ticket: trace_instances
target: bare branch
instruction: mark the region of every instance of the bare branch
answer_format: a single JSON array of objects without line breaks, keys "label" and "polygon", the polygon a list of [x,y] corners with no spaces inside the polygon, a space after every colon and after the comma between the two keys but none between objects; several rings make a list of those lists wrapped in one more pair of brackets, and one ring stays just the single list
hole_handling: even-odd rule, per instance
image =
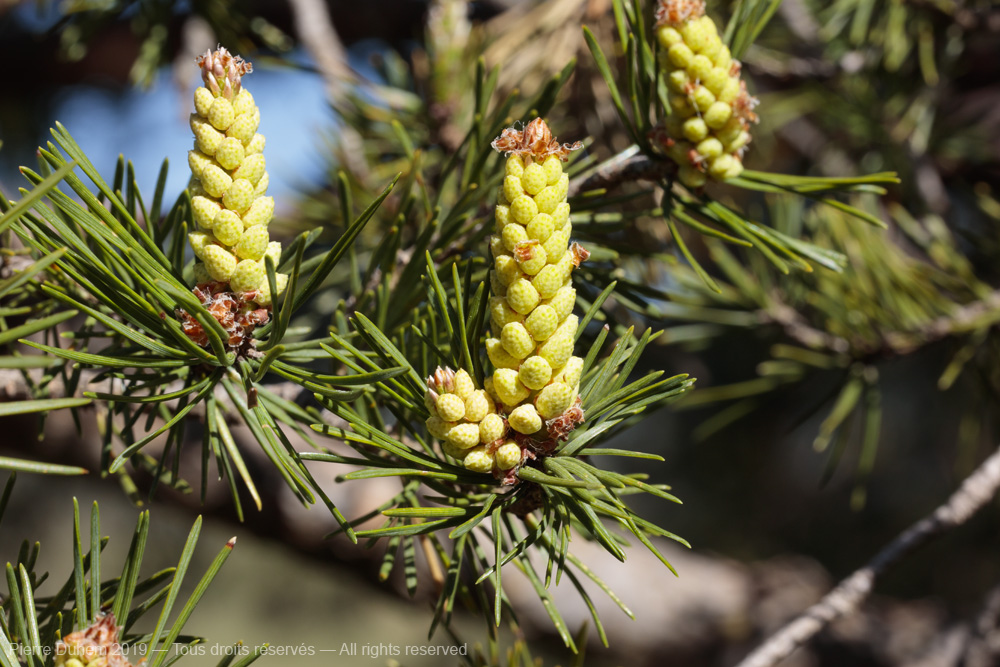
[{"label": "bare branch", "polygon": [[334,27],[325,2],[321,0],[289,0],[297,34],[326,82],[328,91],[333,99],[342,92],[343,86],[357,80],[348,64],[347,53]]},{"label": "bare branch", "polygon": [[784,303],[774,294],[768,306],[757,313],[761,322],[779,325],[789,338],[807,347],[842,354],[851,354],[868,358],[891,355],[903,355],[911,353],[924,346],[949,337],[967,334],[982,328],[1000,324],[1000,289],[986,295],[982,298],[957,307],[947,315],[929,320],[912,330],[887,332],[874,344],[844,338],[813,327],[800,311]]},{"label": "bare branch", "polygon": [[1000,447],[965,480],[957,491],[931,514],[913,525],[894,540],[863,567],[845,579],[819,602],[769,638],[759,647],[739,663],[736,667],[772,667],[790,655],[833,621],[856,610],[872,591],[876,579],[896,563],[910,554],[923,544],[963,524],[994,497],[1000,487]]},{"label": "bare branch", "polygon": [[601,164],[591,173],[582,178],[575,179],[571,182],[568,195],[571,196],[597,189],[611,190],[626,182],[639,180],[658,181],[675,175],[677,171],[677,164],[667,158],[655,160],[638,153],[638,147],[634,146],[618,154]]}]

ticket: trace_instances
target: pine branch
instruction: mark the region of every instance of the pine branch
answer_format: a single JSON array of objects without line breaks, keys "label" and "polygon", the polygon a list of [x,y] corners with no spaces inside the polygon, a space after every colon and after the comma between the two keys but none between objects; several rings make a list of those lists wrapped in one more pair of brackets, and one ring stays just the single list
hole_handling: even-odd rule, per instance
[{"label": "pine branch", "polygon": [[845,579],[821,600],[769,638],[758,648],[740,662],[736,667],[772,667],[790,655],[833,621],[856,611],[871,592],[877,578],[924,544],[963,524],[991,500],[1000,488],[1000,448],[995,452],[974,471],[948,500],[931,514],[914,524],[881,551],[863,567]]}]

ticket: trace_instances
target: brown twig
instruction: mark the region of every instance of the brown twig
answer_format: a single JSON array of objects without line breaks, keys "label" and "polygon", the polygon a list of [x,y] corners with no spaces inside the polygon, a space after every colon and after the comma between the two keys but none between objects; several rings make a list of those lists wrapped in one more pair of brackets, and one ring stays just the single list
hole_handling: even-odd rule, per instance
[{"label": "brown twig", "polygon": [[759,647],[741,661],[736,667],[771,667],[787,657],[833,621],[856,610],[872,591],[875,581],[891,567],[927,542],[964,523],[991,500],[1000,488],[1000,447],[965,480],[957,491],[931,514],[913,525],[894,540],[863,567],[845,579],[817,603],[769,638]]},{"label": "brown twig", "polygon": [[950,314],[930,320],[910,331],[894,331],[885,333],[876,344],[850,340],[813,327],[799,311],[775,298],[770,305],[760,311],[758,315],[762,322],[780,325],[789,338],[807,347],[843,354],[852,353],[856,356],[870,358],[883,356],[908,354],[926,345],[952,336],[964,334],[986,327],[1000,325],[1000,290],[996,290],[977,300],[958,307]]},{"label": "brown twig", "polygon": [[636,154],[634,147],[620,153],[603,163],[582,179],[575,179],[571,182],[568,193],[570,197],[581,193],[599,189],[610,190],[624,183],[638,180],[657,181],[676,175],[678,165],[669,159],[653,159],[641,154]]}]

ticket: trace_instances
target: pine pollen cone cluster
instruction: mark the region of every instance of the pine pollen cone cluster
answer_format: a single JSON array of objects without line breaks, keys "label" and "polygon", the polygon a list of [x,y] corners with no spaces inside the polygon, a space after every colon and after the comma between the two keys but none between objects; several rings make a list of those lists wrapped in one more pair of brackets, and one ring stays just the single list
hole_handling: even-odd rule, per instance
[{"label": "pine pollen cone cluster", "polygon": [[108,614],[98,618],[93,625],[68,635],[56,644],[54,667],[131,667],[131,663],[124,657],[119,640],[119,635],[121,628],[117,626],[114,614]]},{"label": "pine pollen cone cluster", "polygon": [[[433,435],[446,441],[446,454],[466,453],[461,459],[466,468],[493,473],[511,484],[514,471],[528,458],[549,454],[583,419],[578,393],[584,359],[572,355],[579,319],[572,313],[576,298],[570,274],[590,254],[577,243],[570,244],[572,229],[567,198],[569,181],[561,166],[569,152],[582,146],[557,143],[543,120],[537,117],[522,130],[508,128],[492,144],[495,149],[507,154],[504,179],[495,210],[495,233],[489,237],[494,266],[490,274],[490,335],[486,341],[486,352],[495,370],[483,383],[489,408],[481,417],[477,411],[463,413],[465,422],[480,424],[479,439],[473,439],[472,428],[449,418],[458,414],[458,400],[436,392],[429,427]],[[456,397],[476,390],[463,370],[455,374]],[[456,407],[454,411],[442,410],[441,400]]]},{"label": "pine pollen cone cluster", "polygon": [[668,96],[671,112],[665,123],[665,133],[659,139],[670,158],[680,165],[678,177],[687,187],[702,187],[709,178],[720,181],[738,176],[742,171],[743,155],[751,139],[750,124],[757,122],[756,99],[748,94],[745,82],[740,78],[741,66],[719,36],[714,21],[705,14],[705,0],[660,0],[656,12],[657,38],[661,48],[661,62],[667,74]]},{"label": "pine pollen cone cluster", "polygon": [[[228,347],[235,350],[246,349],[254,327],[267,321],[273,298],[264,261],[269,255],[276,266],[282,251],[281,242],[270,241],[268,228],[274,209],[274,199],[266,194],[268,180],[263,153],[266,138],[257,132],[261,116],[252,96],[241,84],[242,75],[252,72],[252,64],[220,47],[197,58],[205,85],[196,89],[194,97],[195,112],[190,117],[190,126],[195,137],[194,147],[187,156],[193,179],[190,186],[192,213],[197,230],[189,234],[189,240],[197,260],[194,266],[195,294],[229,334]],[[185,332],[198,344],[207,345],[207,338],[197,320],[180,310]],[[284,291],[289,277],[278,272],[275,279],[278,296]]]}]

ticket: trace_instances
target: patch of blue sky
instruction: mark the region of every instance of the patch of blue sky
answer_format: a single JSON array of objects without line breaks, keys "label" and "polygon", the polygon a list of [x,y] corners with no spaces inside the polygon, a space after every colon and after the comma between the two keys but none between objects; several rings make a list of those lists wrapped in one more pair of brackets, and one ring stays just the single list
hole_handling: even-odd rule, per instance
[{"label": "patch of blue sky", "polygon": [[[151,200],[162,162],[166,157],[170,164],[164,200],[170,206],[188,183],[187,151],[191,149],[193,139],[188,119],[193,107],[193,90],[179,91],[168,68],[163,68],[150,90],[131,88],[116,90],[90,85],[77,85],[64,88],[55,100],[50,126],[57,120],[64,124],[106,180],[111,181],[120,153],[133,162],[140,190],[147,201]],[[328,136],[334,124],[334,115],[327,101],[323,83],[319,75],[307,69],[257,67],[245,81],[261,112],[260,133],[267,138],[265,153],[270,181],[268,193],[274,197],[279,210],[293,207],[298,192],[321,185],[326,171],[325,143],[322,138]],[[51,138],[43,135],[36,139],[41,146]]]}]

